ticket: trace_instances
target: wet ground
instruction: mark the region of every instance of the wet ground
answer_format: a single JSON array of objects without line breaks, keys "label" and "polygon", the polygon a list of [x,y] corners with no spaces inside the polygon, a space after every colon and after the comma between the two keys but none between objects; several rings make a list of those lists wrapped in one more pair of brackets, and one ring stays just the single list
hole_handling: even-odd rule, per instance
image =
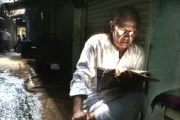
[{"label": "wet ground", "polygon": [[[0,54],[0,120],[70,120],[71,118],[72,103],[71,100],[68,95],[68,90],[65,86],[60,83],[54,82],[60,79],[58,76],[49,75],[45,74],[44,75],[40,74],[39,76],[35,71],[35,61],[32,59],[21,59],[21,58],[20,54],[14,53],[8,53],[4,54]],[[25,81],[29,80],[30,76],[37,76],[37,74],[40,81],[46,81],[42,88],[36,88],[31,91],[27,91],[27,87],[25,87]],[[41,83],[41,87],[42,85],[44,83]]]}]

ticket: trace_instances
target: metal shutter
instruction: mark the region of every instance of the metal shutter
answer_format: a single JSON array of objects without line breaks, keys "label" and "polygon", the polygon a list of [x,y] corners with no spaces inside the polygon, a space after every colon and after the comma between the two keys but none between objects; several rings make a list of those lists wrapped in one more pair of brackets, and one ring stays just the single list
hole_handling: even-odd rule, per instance
[{"label": "metal shutter", "polygon": [[61,49],[61,51],[57,51],[57,53],[61,56],[62,66],[61,64],[61,69],[62,69],[64,74],[63,76],[66,82],[69,83],[69,80],[71,80],[72,62],[72,52],[73,28],[73,6],[71,2],[72,1],[67,1],[63,3],[62,3],[56,7],[55,12],[54,30],[56,38],[58,38],[60,44],[59,46]]},{"label": "metal shutter", "polygon": [[63,6],[61,6],[57,8],[56,7],[55,23],[55,33],[57,37],[64,41],[64,40],[66,41],[70,41],[72,40],[73,30],[73,4],[72,6],[71,2],[66,2],[61,4],[63,4]]},{"label": "metal shutter", "polygon": [[148,18],[149,10],[150,0],[89,0],[88,5],[87,11],[86,36],[86,40],[92,35],[98,33],[105,32],[109,32],[109,22],[110,18],[112,15],[113,10],[121,6],[126,5],[131,5],[133,6],[139,11],[141,19],[140,31],[140,35],[138,39],[137,37],[139,43],[144,45],[146,37],[148,26]]}]

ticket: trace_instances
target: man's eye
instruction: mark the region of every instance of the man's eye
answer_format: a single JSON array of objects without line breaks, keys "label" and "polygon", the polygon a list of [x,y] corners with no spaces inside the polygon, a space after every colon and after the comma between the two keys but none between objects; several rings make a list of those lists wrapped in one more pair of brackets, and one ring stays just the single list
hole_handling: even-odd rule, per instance
[{"label": "man's eye", "polygon": [[129,34],[130,36],[134,34],[134,32],[129,32]]},{"label": "man's eye", "polygon": [[118,34],[121,35],[123,35],[125,31],[123,30],[118,30]]}]

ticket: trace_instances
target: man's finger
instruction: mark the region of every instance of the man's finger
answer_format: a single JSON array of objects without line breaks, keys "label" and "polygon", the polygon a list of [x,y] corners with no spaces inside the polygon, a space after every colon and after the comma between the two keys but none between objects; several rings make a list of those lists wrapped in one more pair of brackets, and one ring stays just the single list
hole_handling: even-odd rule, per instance
[{"label": "man's finger", "polygon": [[94,120],[95,118],[95,113],[93,112],[89,114],[89,120]]},{"label": "man's finger", "polygon": [[120,76],[120,72],[117,68],[115,71],[115,77]]},{"label": "man's finger", "polygon": [[120,74],[123,73],[127,73],[125,72],[129,70],[126,68],[119,68],[121,69],[116,69],[115,72],[115,77],[122,75]]},{"label": "man's finger", "polygon": [[86,120],[86,113],[82,112],[77,112],[79,113],[74,114],[72,118],[72,120]]},{"label": "man's finger", "polygon": [[90,117],[88,113],[86,116],[86,120],[90,120]]}]

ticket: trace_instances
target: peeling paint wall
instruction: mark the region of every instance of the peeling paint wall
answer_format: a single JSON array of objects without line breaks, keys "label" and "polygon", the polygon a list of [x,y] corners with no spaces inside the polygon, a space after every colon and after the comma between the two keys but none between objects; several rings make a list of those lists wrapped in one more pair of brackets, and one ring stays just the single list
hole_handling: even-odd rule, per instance
[{"label": "peeling paint wall", "polygon": [[149,59],[148,67],[149,71],[153,73],[152,76],[153,77],[158,79],[162,81],[155,83],[150,83],[149,86],[149,92],[148,94],[149,98],[149,102],[151,102],[155,96],[161,93],[171,89],[178,88],[180,87],[180,73],[179,75],[180,67],[180,24],[179,26],[180,16],[179,12],[180,10],[180,1],[178,0],[159,0],[155,2],[157,2],[156,11],[154,18],[154,27],[152,31],[152,36],[150,48]]}]

